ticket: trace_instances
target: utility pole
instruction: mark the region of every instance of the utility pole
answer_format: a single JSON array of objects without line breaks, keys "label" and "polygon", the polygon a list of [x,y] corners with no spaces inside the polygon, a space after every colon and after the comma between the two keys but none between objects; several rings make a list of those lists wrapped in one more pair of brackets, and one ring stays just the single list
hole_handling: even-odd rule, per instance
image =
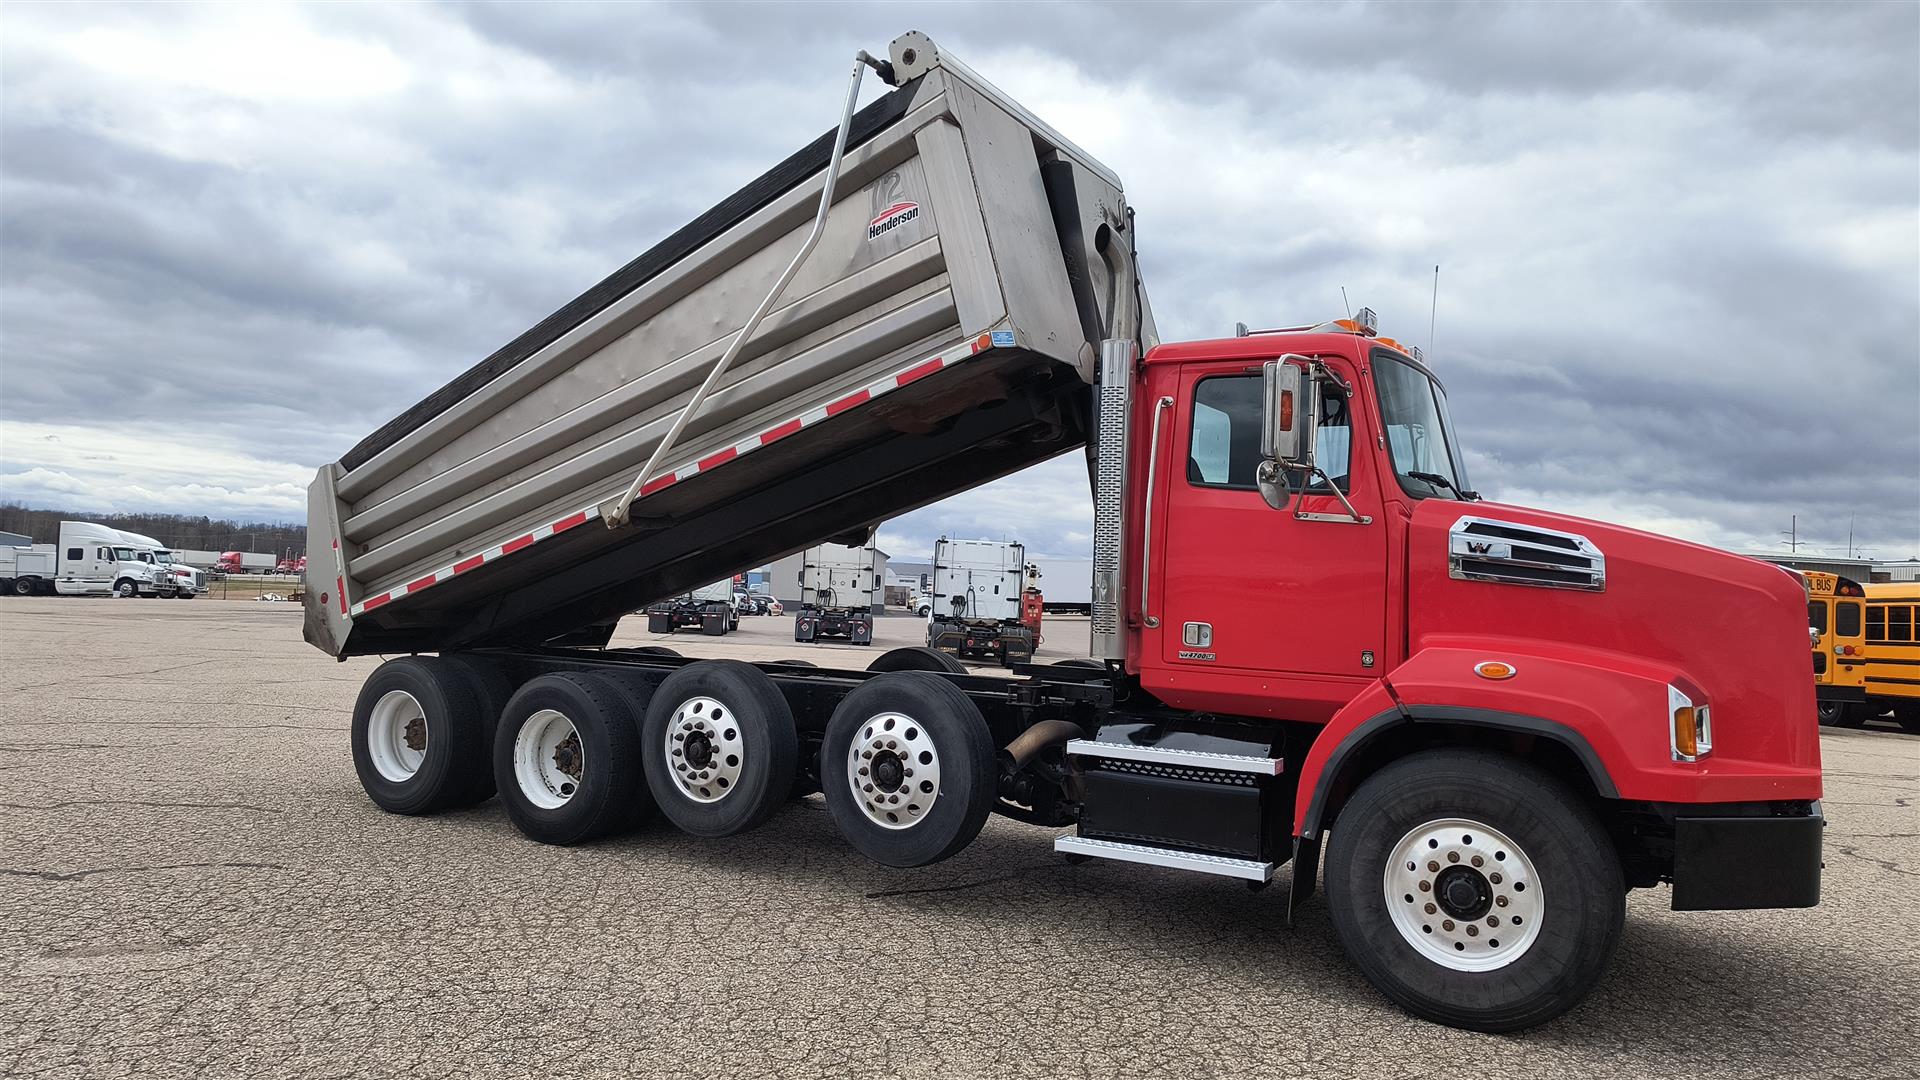
[{"label": "utility pole", "polygon": [[1797,538],[1797,514],[1791,516],[1790,522],[1791,526],[1790,530],[1782,533],[1790,539],[1782,542],[1789,548],[1791,554],[1797,554],[1797,550],[1801,543]]}]

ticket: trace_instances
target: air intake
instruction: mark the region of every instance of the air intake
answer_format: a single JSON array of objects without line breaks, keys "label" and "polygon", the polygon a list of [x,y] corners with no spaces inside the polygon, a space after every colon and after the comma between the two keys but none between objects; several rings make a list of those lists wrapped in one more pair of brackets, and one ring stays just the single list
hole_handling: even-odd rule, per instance
[{"label": "air intake", "polygon": [[1449,533],[1449,575],[1456,579],[1602,592],[1605,586],[1605,557],[1592,543],[1580,535],[1493,519],[1463,517],[1454,524]]}]

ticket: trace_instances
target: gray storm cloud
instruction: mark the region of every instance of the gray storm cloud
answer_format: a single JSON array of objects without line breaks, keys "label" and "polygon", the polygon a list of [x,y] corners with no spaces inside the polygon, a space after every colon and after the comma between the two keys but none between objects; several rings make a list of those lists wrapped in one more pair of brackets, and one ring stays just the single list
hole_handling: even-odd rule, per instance
[{"label": "gray storm cloud", "polygon": [[[1143,264],[1164,336],[1198,337],[1340,314],[1340,289],[1381,312],[1387,332],[1425,344],[1432,266],[1442,264],[1433,361],[1448,384],[1477,485],[1491,494],[1742,548],[1770,547],[1793,513],[1818,546],[1838,549],[1851,522],[1861,546],[1884,558],[1920,554],[1920,85],[1912,76],[1920,16],[1915,5],[993,6],[922,9],[915,22],[1120,172],[1139,211]],[[47,505],[297,517],[310,471],[828,126],[848,56],[909,28],[896,6],[447,5],[443,7],[8,7],[0,62],[0,497]],[[902,558],[940,534],[1018,535],[1037,551],[1077,552],[1090,529],[1083,468],[1067,457],[891,523],[884,535]]]}]

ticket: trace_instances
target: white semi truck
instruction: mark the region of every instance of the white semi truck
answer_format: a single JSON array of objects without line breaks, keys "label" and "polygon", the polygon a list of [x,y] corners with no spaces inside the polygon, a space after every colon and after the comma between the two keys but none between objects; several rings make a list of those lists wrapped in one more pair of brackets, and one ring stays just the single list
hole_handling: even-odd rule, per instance
[{"label": "white semi truck", "polygon": [[155,552],[161,550],[156,541],[92,522],[61,521],[56,543],[0,550],[0,582],[20,596],[51,590],[58,595],[175,596],[181,588]]},{"label": "white semi truck", "polygon": [[670,634],[682,629],[697,630],[708,636],[723,636],[738,628],[739,613],[734,597],[732,579],[729,578],[691,590],[684,594],[652,603],[646,609],[648,632],[655,634]]},{"label": "white semi truck", "polygon": [[[905,34],[883,59],[857,54],[839,125],[318,470],[309,492],[305,637],[332,657],[390,655],[364,682],[348,730],[354,766],[368,798],[391,813],[426,814],[498,796],[518,831],[544,844],[584,843],[658,816],[695,837],[727,837],[761,825],[798,793],[819,791],[843,840],[882,866],[923,867],[964,849],[991,813],[1043,827],[1055,852],[1264,885],[1291,869],[1285,912],[1309,901],[1324,873],[1329,921],[1359,970],[1390,999],[1433,1021],[1490,1032],[1526,1028],[1573,1008],[1600,980],[1627,920],[1626,890],[1670,885],[1676,910],[1812,907],[1820,897],[1821,779],[1802,586],[1768,565],[1599,522],[1478,500],[1466,482],[1441,383],[1414,350],[1377,334],[1369,317],[1178,344],[1158,342],[1135,263],[1136,221],[1116,174],[921,34]],[[821,542],[862,543],[877,523],[1067,452],[1088,454],[1094,510],[1090,656],[1008,672],[975,672],[925,646],[891,650],[854,670],[607,647],[621,615]],[[858,82],[870,67],[893,89],[856,113]],[[1244,602],[1249,582],[1291,619]]]},{"label": "white semi truck", "polygon": [[804,643],[826,638],[844,638],[857,645],[873,645],[874,609],[880,598],[880,555],[872,543],[856,546],[826,543],[809,548],[803,553],[800,572],[801,604],[795,616],[794,641]]},{"label": "white semi truck", "polygon": [[928,617],[927,646],[956,656],[992,658],[1004,666],[1029,662],[1038,644],[1032,629],[1021,622],[1028,567],[1024,545],[1016,542],[939,538],[933,548],[933,608]]}]

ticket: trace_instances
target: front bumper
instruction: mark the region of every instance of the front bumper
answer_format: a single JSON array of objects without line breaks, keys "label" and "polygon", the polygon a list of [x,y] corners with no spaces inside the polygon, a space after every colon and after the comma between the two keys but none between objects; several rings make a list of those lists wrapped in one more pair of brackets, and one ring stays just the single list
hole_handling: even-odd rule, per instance
[{"label": "front bumper", "polygon": [[1863,703],[1867,700],[1864,686],[1847,686],[1827,685],[1815,683],[1815,697],[1818,702]]},{"label": "front bumper", "polygon": [[1674,852],[1672,905],[1673,910],[1724,910],[1810,907],[1819,904],[1824,818],[1818,801],[1805,816],[1676,816],[1674,823]]}]

